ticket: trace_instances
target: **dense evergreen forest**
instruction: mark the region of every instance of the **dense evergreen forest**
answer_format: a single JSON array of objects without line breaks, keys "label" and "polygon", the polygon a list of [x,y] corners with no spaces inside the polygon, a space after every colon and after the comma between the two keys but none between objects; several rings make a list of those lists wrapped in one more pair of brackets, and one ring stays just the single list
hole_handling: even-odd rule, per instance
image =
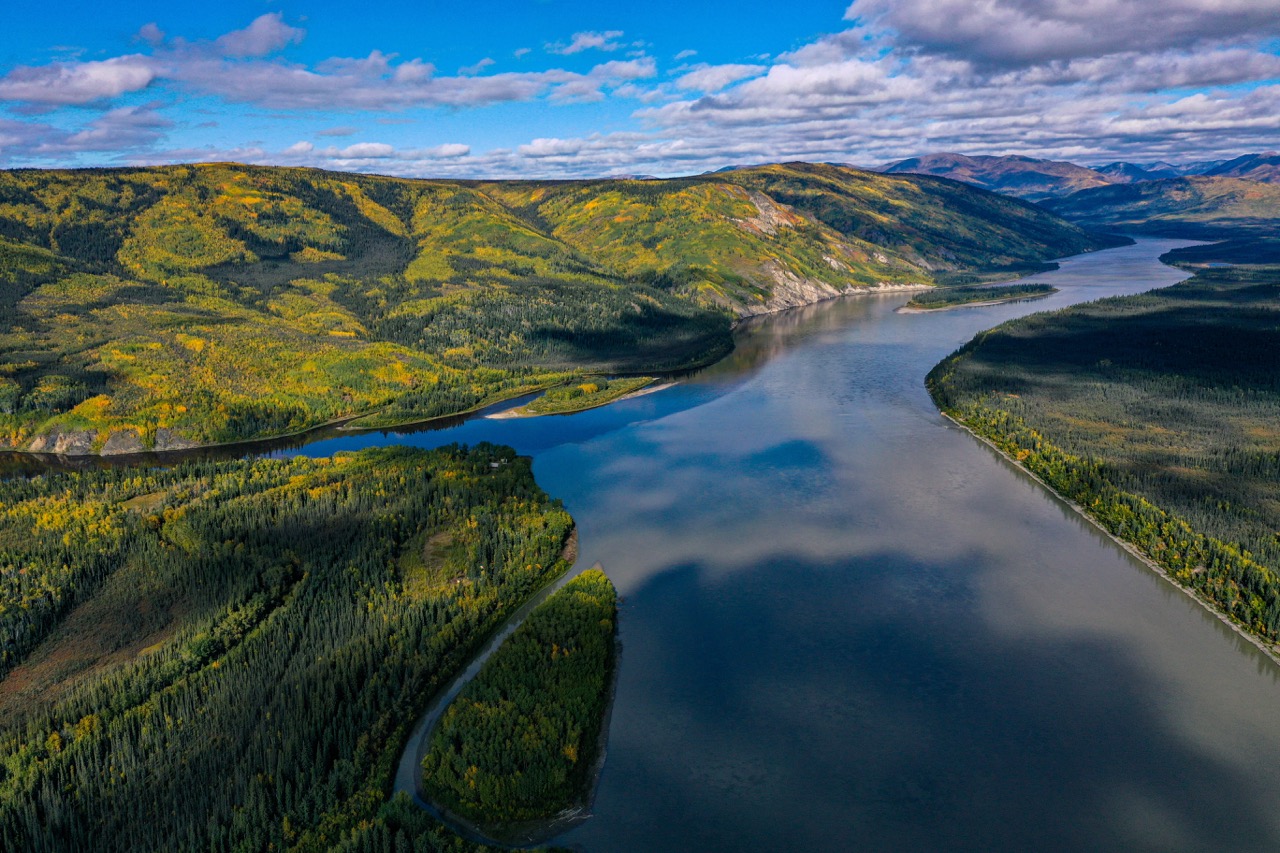
[{"label": "dense evergreen forest", "polygon": [[319,459],[264,459],[55,474],[0,482],[0,847],[7,851],[381,851],[472,850],[404,800],[387,801],[391,774],[408,729],[429,698],[503,618],[567,566],[561,557],[573,524],[564,510],[536,487],[527,460],[500,446],[430,451],[389,448]]},{"label": "dense evergreen forest", "polygon": [[812,301],[856,288],[982,274],[1112,245],[1032,205],[929,177],[883,175],[834,166],[794,164],[668,181],[481,182],[421,181],[284,168],[205,164],[135,169],[0,172],[0,448],[72,454],[125,453],[289,434],[337,419],[360,417],[369,426],[452,414],[566,380],[578,371],[628,373],[677,369],[712,361],[730,350],[733,318]]},{"label": "dense evergreen forest", "polygon": [[432,733],[431,747],[423,762],[423,784],[433,799],[447,809],[483,826],[550,818],[576,805],[586,805],[615,661],[616,592],[604,572],[594,569],[582,573],[538,607],[462,690]]},{"label": "dense evergreen forest", "polygon": [[1265,235],[1249,235],[1219,242],[1182,247],[1168,252],[1161,256],[1162,261],[1171,265],[1194,271],[1203,266],[1280,266],[1280,237]]},{"label": "dense evergreen forest", "polygon": [[[1204,269],[1187,282],[1142,295],[1113,298],[1016,320],[981,334],[930,372],[927,384],[940,407],[959,422],[992,441],[1059,492],[1078,503],[1112,533],[1134,544],[1176,579],[1270,645],[1280,641],[1280,371],[1280,267],[1252,266]],[[1256,254],[1231,254],[1221,246],[1174,253],[1183,258],[1226,257],[1244,262]]]},{"label": "dense evergreen forest", "polygon": [[914,294],[906,307],[931,310],[976,303],[985,303],[995,301],[1007,301],[1047,296],[1058,291],[1053,285],[1029,283],[986,287],[963,287],[941,288]]}]

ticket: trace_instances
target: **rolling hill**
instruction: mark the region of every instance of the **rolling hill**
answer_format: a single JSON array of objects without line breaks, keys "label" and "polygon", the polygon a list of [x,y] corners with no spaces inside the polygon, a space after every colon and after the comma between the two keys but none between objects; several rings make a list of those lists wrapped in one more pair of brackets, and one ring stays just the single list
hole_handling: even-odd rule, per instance
[{"label": "rolling hill", "polygon": [[785,164],[686,179],[553,182],[421,181],[286,168],[204,164],[149,169],[0,172],[0,447],[67,454],[126,453],[281,435],[346,418],[370,427],[454,413],[561,381],[576,371],[656,371],[703,363],[729,350],[731,320],[867,288],[927,283],[957,272],[1018,267],[1111,244],[1029,204],[928,177],[885,175],[826,165]]}]

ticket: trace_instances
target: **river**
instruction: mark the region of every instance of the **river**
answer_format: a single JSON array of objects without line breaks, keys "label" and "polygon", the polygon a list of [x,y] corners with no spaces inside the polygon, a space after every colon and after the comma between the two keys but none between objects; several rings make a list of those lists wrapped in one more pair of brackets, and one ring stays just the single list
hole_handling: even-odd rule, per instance
[{"label": "river", "polygon": [[836,300],[743,325],[734,355],[666,390],[577,415],[519,420],[474,419],[444,430],[338,436],[291,451],[317,455],[384,443],[502,442],[533,456],[539,484],[566,504],[578,523],[581,567],[600,562],[621,591],[621,662],[607,756],[591,818],[556,841],[589,851],[730,850],[1280,850],[1280,684],[1271,661],[980,442],[941,418],[921,384],[931,366],[977,332],[1017,315],[1175,283],[1186,275],[1155,261],[1175,241],[1141,240],[1137,245],[1065,260],[1058,271],[1033,277],[1061,288],[1047,299],[926,314],[896,314],[906,294]]}]

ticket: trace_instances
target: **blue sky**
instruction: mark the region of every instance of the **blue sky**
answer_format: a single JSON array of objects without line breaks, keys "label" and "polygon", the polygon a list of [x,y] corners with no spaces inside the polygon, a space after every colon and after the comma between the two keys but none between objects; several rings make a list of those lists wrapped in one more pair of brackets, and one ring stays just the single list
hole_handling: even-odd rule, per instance
[{"label": "blue sky", "polygon": [[730,164],[798,159],[874,164],[930,151],[1027,154],[1089,162],[1205,159],[1280,147],[1280,19],[1275,0],[861,0],[849,2],[655,2],[621,5],[555,0],[397,3],[245,0],[205,4],[74,2],[11,7],[0,43],[0,166],[71,166],[233,160],[424,176],[540,177],[693,173]]}]

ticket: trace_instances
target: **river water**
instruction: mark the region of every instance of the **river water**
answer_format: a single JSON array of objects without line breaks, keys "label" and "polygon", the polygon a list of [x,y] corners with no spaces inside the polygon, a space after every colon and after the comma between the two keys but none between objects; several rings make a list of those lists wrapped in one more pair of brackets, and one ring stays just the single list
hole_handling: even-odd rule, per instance
[{"label": "river water", "polygon": [[1021,314],[1171,284],[1185,276],[1155,261],[1174,241],[1143,240],[1138,245],[1066,260],[1059,271],[1036,276],[1062,289],[1044,300],[924,314],[896,314],[906,294],[838,300],[744,325],[734,355],[666,390],[578,415],[521,420],[475,420],[444,430],[341,436],[291,451],[317,455],[383,443],[503,442],[533,456],[542,488],[563,499],[579,525],[581,567],[600,562],[621,591],[621,663],[607,756],[591,818],[557,841],[589,851],[894,850],[1280,850],[1280,684],[1271,661],[982,444],[941,418],[922,387],[928,369],[979,331]]}]

